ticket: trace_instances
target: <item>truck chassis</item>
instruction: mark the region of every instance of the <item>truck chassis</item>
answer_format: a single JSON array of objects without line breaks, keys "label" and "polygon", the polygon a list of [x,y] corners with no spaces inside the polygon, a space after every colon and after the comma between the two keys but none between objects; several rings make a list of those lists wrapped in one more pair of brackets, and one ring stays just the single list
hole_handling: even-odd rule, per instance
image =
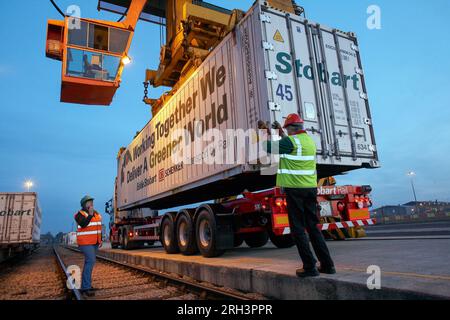
[{"label": "truck chassis", "polygon": [[[266,245],[269,240],[278,248],[285,248],[292,247],[294,243],[291,236],[286,204],[286,196],[279,187],[259,192],[245,192],[239,197],[218,200],[213,203],[206,203],[194,208],[188,208],[182,209],[177,212],[168,212],[161,216],[154,215],[149,217],[114,219],[110,227],[110,241],[113,249],[120,247],[125,250],[141,247],[145,244],[152,245],[160,241],[168,254],[181,253],[185,255],[193,255],[199,252],[205,257],[216,257],[222,255],[226,250],[240,246],[245,242],[250,248],[257,248]],[[375,224],[375,220],[370,218],[369,208],[372,204],[369,195],[371,191],[371,186],[324,186],[318,188],[318,208],[317,212],[321,223],[317,226],[324,234],[327,239],[341,240],[364,236],[363,226]],[[106,211],[116,216],[118,209],[114,208],[108,202]]]}]

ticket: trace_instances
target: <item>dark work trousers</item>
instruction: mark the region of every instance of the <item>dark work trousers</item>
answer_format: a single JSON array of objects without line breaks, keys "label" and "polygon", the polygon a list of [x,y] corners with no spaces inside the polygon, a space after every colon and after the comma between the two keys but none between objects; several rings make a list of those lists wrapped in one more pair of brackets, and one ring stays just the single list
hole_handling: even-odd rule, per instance
[{"label": "dark work trousers", "polygon": [[316,260],[310,248],[308,239],[305,230],[308,232],[315,254],[323,267],[333,267],[334,265],[324,238],[322,232],[318,229],[319,219],[317,215],[317,188],[284,188],[287,198],[287,207],[289,218],[291,233],[298,250],[300,256],[303,262],[303,268],[306,270],[313,269],[316,265]]}]

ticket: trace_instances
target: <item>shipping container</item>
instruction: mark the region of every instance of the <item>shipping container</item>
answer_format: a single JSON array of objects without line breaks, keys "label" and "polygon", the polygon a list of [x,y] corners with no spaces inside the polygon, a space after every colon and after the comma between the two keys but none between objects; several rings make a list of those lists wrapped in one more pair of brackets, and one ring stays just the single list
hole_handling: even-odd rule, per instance
[{"label": "shipping container", "polygon": [[28,192],[24,193],[0,193],[0,247],[14,247],[22,245],[35,245],[39,243],[40,239],[40,230],[42,217],[36,193]]},{"label": "shipping container", "polygon": [[[131,144],[119,154],[116,193],[118,209],[125,210],[137,207],[166,208],[239,194],[244,190],[257,191],[274,186],[276,164],[260,164],[268,158],[248,151],[261,149],[259,141],[249,130],[256,129],[259,120],[271,123],[278,120],[281,124],[290,113],[299,113],[305,121],[305,129],[317,144],[318,177],[328,177],[361,168],[378,168],[379,163],[363,70],[356,36],[263,6],[257,2],[238,25],[211,53],[196,71],[176,92],[135,138]],[[174,162],[173,152],[188,144],[189,157]],[[245,140],[245,149],[243,153],[240,144]],[[214,162],[210,159],[223,159]]]},{"label": "shipping container", "polygon": [[76,246],[77,244],[76,232],[70,232],[63,235],[63,244],[65,245],[72,246]]}]

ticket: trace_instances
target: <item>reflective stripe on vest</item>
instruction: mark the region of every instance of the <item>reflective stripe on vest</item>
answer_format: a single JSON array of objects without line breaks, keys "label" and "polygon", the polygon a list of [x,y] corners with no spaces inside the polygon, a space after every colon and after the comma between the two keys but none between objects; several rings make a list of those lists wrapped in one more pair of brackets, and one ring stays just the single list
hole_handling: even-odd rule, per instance
[{"label": "reflective stripe on vest", "polygon": [[[87,227],[100,225],[102,224],[101,220],[100,222],[92,222],[92,219],[91,221],[88,225]],[[81,226],[78,226],[78,228],[81,228]]]},{"label": "reflective stripe on vest", "polygon": [[302,134],[289,137],[294,147],[293,153],[285,155],[280,155],[280,160],[277,178],[277,186],[291,188],[312,188],[317,187],[316,156],[316,147],[313,139],[303,132]]},{"label": "reflective stripe on vest", "polygon": [[299,138],[297,137],[293,137],[294,142],[297,147],[297,153],[296,155],[288,154],[282,154],[281,153],[280,158],[289,159],[287,160],[309,161],[314,161],[316,160],[316,156],[315,155],[307,156],[303,156],[302,153],[302,146]]},{"label": "reflective stripe on vest", "polygon": [[279,169],[278,172],[278,174],[286,174],[291,175],[306,176],[315,175],[317,171],[313,170],[295,170],[283,169]]},{"label": "reflective stripe on vest", "polygon": [[77,232],[77,236],[84,235],[89,235],[101,233],[101,231],[97,231],[99,230],[95,231],[91,231],[81,232]]},{"label": "reflective stripe on vest", "polygon": [[[77,241],[78,245],[91,245],[100,244],[102,241],[102,218],[99,213],[95,212],[95,213],[88,225],[84,228],[78,225],[77,232]],[[89,215],[83,211],[79,211],[83,216],[88,217]]]}]

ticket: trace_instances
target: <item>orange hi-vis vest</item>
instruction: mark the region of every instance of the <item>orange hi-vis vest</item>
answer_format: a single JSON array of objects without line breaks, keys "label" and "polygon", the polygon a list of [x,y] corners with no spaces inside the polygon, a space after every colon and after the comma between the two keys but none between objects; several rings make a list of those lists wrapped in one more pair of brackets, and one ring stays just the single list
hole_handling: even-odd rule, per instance
[{"label": "orange hi-vis vest", "polygon": [[[84,229],[78,225],[77,232],[77,243],[79,246],[86,245],[93,245],[102,243],[102,219],[101,215],[97,212],[95,212],[89,224]],[[90,215],[82,210],[78,212],[87,218]]]}]

